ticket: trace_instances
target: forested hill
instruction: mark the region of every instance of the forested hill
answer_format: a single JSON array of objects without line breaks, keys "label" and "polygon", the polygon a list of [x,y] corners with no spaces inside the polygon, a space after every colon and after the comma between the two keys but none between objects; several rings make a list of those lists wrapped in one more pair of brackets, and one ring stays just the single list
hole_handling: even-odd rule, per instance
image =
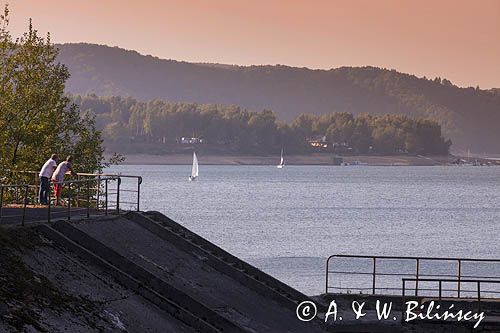
[{"label": "forested hill", "polygon": [[482,90],[475,88],[459,88],[446,79],[437,78],[431,80],[389,70],[371,67],[345,67],[329,70],[314,70],[282,66],[251,66],[247,67],[209,64],[199,64],[160,59],[150,56],[144,56],[134,51],[89,44],[59,44],[60,51],[59,60],[68,66],[72,75],[67,84],[67,90],[72,93],[81,94],[94,93],[101,96],[129,96],[143,100],[158,98],[171,101],[185,101],[201,103],[233,104],[253,110],[272,109],[281,120],[290,121],[301,113],[321,114],[338,111],[356,114],[367,112],[371,114],[400,113],[410,116],[430,118],[442,124],[444,136],[452,139],[454,149],[470,150],[474,152],[500,152],[500,94],[494,90]]}]

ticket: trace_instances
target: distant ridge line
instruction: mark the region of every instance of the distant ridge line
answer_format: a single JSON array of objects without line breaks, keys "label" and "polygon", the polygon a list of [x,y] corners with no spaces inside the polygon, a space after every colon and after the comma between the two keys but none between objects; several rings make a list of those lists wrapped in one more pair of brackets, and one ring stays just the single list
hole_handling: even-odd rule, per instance
[{"label": "distant ridge line", "polygon": [[327,70],[293,67],[282,65],[259,65],[247,66],[207,63],[194,63],[143,55],[135,51],[114,47],[85,43],[57,44],[60,51],[58,60],[67,65],[71,74],[66,87],[69,93],[84,95],[93,94],[100,96],[129,96],[143,101],[161,99],[173,102],[192,102],[204,104],[218,104],[235,105],[252,110],[270,109],[276,113],[279,119],[290,122],[300,113],[325,114],[335,111],[355,114],[368,113],[376,115],[385,114],[402,114],[412,117],[430,118],[441,124],[444,136],[451,138],[454,148],[481,153],[500,153],[500,89],[483,90],[471,87],[461,89],[445,78],[426,79],[392,70],[368,66],[362,67],[341,67]]}]

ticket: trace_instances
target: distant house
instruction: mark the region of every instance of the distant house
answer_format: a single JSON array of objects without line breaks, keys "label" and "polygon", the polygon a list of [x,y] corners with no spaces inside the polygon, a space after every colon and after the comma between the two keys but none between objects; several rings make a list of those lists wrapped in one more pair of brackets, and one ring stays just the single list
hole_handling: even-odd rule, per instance
[{"label": "distant house", "polygon": [[320,150],[328,148],[329,145],[327,140],[326,136],[316,135],[317,136],[313,136],[307,139],[308,144],[313,148],[320,149]]},{"label": "distant house", "polygon": [[191,137],[181,137],[179,141],[180,144],[199,144],[203,143],[203,139],[199,138]]}]

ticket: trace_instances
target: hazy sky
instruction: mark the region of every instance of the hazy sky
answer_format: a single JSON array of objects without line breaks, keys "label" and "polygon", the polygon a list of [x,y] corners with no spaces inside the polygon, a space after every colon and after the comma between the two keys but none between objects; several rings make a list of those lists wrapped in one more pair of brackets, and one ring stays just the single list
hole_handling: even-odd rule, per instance
[{"label": "hazy sky", "polygon": [[370,65],[389,68],[431,78],[438,76],[444,77],[461,86],[500,87],[500,0],[417,0],[413,1],[399,0],[210,0],[42,0],[10,0],[11,18],[11,31],[17,35],[26,29],[29,16],[40,33],[50,31],[54,42],[89,42],[121,47],[164,58],[197,62],[213,62],[245,65],[256,64],[276,64],[325,69],[337,67]]}]

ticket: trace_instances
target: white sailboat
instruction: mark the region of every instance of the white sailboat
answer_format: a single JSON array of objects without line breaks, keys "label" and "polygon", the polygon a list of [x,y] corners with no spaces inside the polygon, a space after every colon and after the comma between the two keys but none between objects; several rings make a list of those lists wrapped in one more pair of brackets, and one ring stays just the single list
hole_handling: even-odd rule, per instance
[{"label": "white sailboat", "polygon": [[281,152],[281,156],[280,163],[281,164],[277,165],[277,168],[281,169],[283,168],[285,164],[284,165],[283,150],[282,148]]},{"label": "white sailboat", "polygon": [[193,181],[197,179],[198,175],[198,160],[195,152],[193,152],[193,161],[191,174],[189,177],[189,181]]}]

